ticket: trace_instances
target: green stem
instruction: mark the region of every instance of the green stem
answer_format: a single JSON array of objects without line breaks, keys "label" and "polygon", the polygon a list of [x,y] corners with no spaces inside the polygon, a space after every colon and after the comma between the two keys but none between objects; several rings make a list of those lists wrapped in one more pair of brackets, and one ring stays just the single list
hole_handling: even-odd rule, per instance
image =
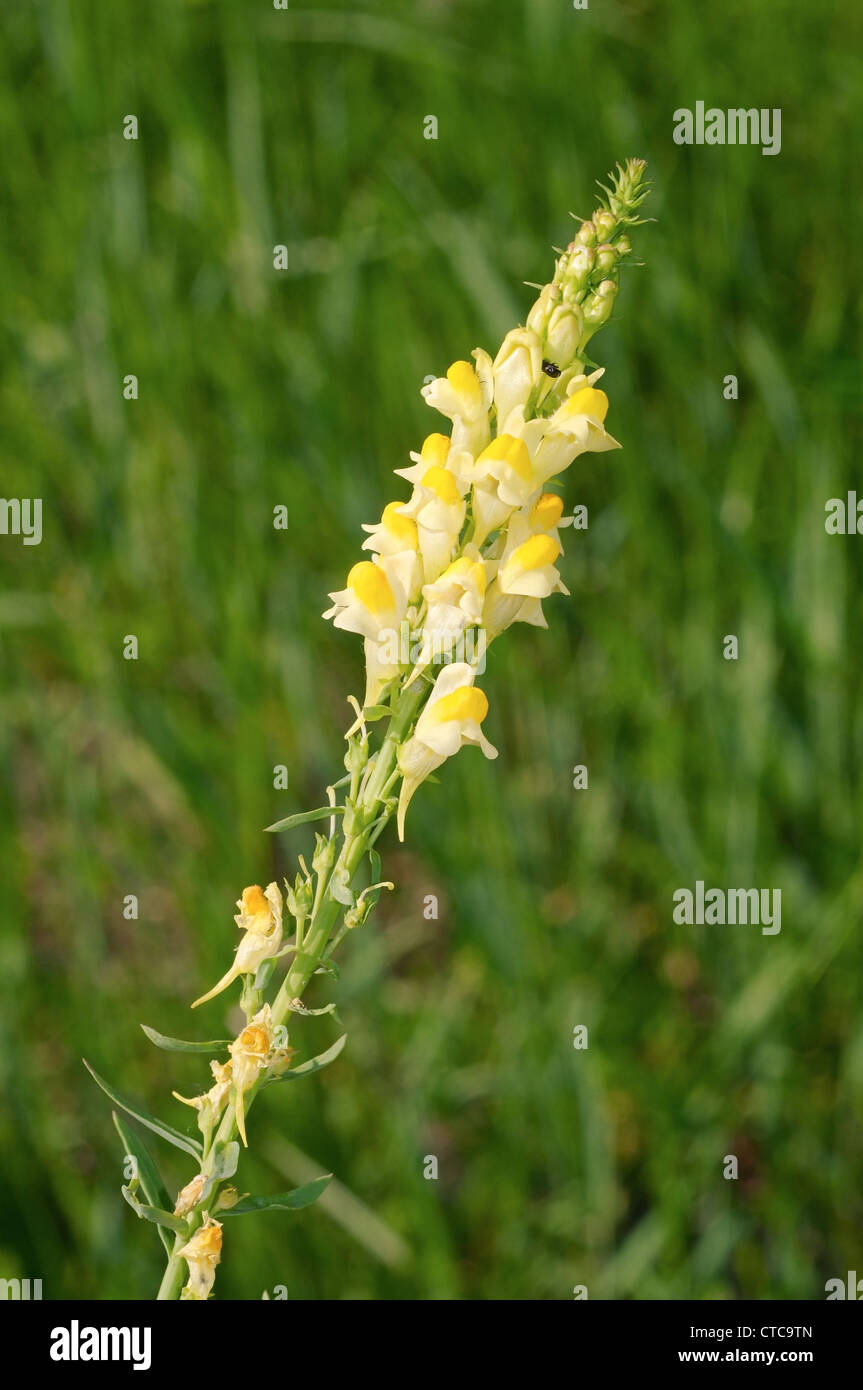
[{"label": "green stem", "polygon": [[[356,808],[355,828],[345,835],[334,869],[344,870],[350,885],[370,845],[371,827],[380,816],[381,808],[397,774],[398,751],[430,687],[421,680],[401,693],[393,711],[388,730],[369,775],[364,781]],[[274,1026],[283,1024],[291,1011],[290,1004],[300,998],[322,960],[335,925],[344,908],[329,892],[330,873],[326,886],[319,882],[316,900],[305,937],[279,990],[271,1010]],[[179,1299],[186,1276],[185,1260],[178,1253],[188,1238],[177,1236],[157,1296],[158,1301]],[[229,1102],[214,1138],[214,1142],[230,1142],[237,1135],[234,1108]],[[245,1095],[245,1112],[247,1116],[266,1077],[262,1077]],[[200,1221],[200,1213],[193,1213],[190,1219],[190,1233]],[[207,1206],[211,1205],[217,1192],[214,1188],[207,1197]],[[375,840],[383,827],[378,825]]]},{"label": "green stem", "polygon": [[186,1265],[184,1260],[178,1253],[186,1242],[187,1237],[176,1235],[173,1250],[168,1260],[160,1286],[156,1297],[157,1301],[178,1300],[186,1278]]}]

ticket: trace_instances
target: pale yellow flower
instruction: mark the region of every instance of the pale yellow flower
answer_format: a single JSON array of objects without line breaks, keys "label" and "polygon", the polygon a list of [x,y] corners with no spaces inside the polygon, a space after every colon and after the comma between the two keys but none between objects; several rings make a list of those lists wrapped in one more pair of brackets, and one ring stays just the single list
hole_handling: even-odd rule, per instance
[{"label": "pale yellow flower", "polygon": [[209,1064],[215,1082],[208,1092],[194,1098],[185,1098],[176,1092],[172,1092],[173,1096],[182,1103],[198,1110],[198,1125],[204,1135],[210,1132],[220,1119],[226,1102],[232,1079],[232,1065],[230,1060],[223,1064],[213,1060]]},{"label": "pale yellow flower", "polygon": [[207,1180],[203,1173],[198,1173],[191,1180],[178,1194],[173,1214],[180,1217],[187,1215],[200,1201]]},{"label": "pale yellow flower", "polygon": [[514,407],[526,405],[533,390],[541,383],[543,355],[542,342],[538,335],[529,328],[517,328],[507,334],[493,363],[494,401],[499,422],[506,419]]},{"label": "pale yellow flower", "polygon": [[488,711],[488,701],[484,693],[474,686],[475,671],[465,663],[454,663],[441,669],[412,735],[401,747],[398,758],[399,768],[403,775],[397,817],[399,839],[404,840],[404,822],[407,809],[413,794],[424,779],[465,744],[479,746],[487,758],[497,758],[497,751],[484,736],[480,726]]},{"label": "pale yellow flower", "polygon": [[277,954],[281,946],[283,905],[281,892],[275,882],[271,882],[263,892],[258,884],[245,888],[237,906],[239,911],[234,920],[244,935],[238,946],[232,966],[215,986],[192,1004],[193,1008],[213,998],[225,989],[241,974],[255,974],[262,963]]},{"label": "pale yellow flower", "polygon": [[609,406],[607,394],[593,385],[602,373],[598,371],[590,376],[577,375],[569,382],[567,400],[546,420],[528,423],[523,433],[529,440],[538,424],[540,438],[537,447],[532,450],[536,474],[541,483],[562,472],[583,452],[602,452],[619,448],[619,443],[605,429],[604,422]]},{"label": "pale yellow flower", "polygon": [[397,627],[407,609],[415,564],[415,554],[407,550],[390,555],[377,555],[373,561],[361,561],[354,565],[348,575],[345,589],[328,594],[334,605],[322,615],[326,618],[333,618],[334,626],[361,635],[374,641],[378,640],[382,632]]},{"label": "pale yellow flower", "polygon": [[215,1279],[215,1272],[221,1258],[222,1242],[222,1225],[208,1216],[205,1222],[182,1248],[179,1253],[186,1260],[189,1271],[189,1279],[180,1296],[187,1300],[204,1301],[209,1298]]},{"label": "pale yellow flower", "polygon": [[[466,514],[465,490],[467,486],[449,466],[449,441],[443,435],[432,435],[426,439],[418,464],[410,470],[396,470],[415,484],[413,494],[409,501],[398,506],[398,514],[416,523],[425,582],[433,582],[447,566],[453,557]],[[467,456],[459,453],[462,460]]]},{"label": "pale yellow flower", "polygon": [[265,1004],[240,1033],[230,1046],[233,1069],[233,1083],[236,1123],[244,1146],[247,1146],[245,1123],[245,1094],[257,1082],[263,1071],[271,1069],[275,1072],[284,1068],[295,1051],[287,1047],[287,1037],[277,1043],[277,1034],[273,1024],[269,1004]]},{"label": "pale yellow flower", "polygon": [[452,364],[445,377],[436,379],[422,388],[422,394],[427,403],[452,420],[452,448],[465,449],[475,455],[483,448],[489,437],[488,411],[492,401],[493,385],[490,360],[487,354],[478,349],[474,354],[477,364],[476,368],[466,361],[459,361]]},{"label": "pale yellow flower", "polygon": [[496,435],[476,459],[470,474],[473,485],[472,503],[475,526],[473,540],[480,546],[492,531],[501,526],[514,509],[523,506],[537,489],[537,483],[529,450],[523,439],[507,433]]},{"label": "pale yellow flower", "polygon": [[406,683],[410,684],[430,661],[447,657],[452,651],[453,643],[466,629],[479,623],[481,616],[486,587],[486,572],[483,560],[477,547],[471,545],[432,583],[424,586],[423,595],[427,603],[421,643],[416,664]]},{"label": "pale yellow flower", "polygon": [[543,493],[531,507],[512,516],[505,536],[495,547],[494,559],[489,562],[496,572],[487,592],[482,621],[491,639],[517,620],[541,627],[547,627],[540,601],[554,592],[569,593],[554,564],[562,550],[558,528],[570,524],[573,518],[563,518],[563,501],[557,494]]}]

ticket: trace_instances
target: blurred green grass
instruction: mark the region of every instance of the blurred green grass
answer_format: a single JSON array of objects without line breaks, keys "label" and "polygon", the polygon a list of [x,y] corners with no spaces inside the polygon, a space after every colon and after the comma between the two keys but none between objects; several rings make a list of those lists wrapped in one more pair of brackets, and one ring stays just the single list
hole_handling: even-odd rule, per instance
[{"label": "blurred green grass", "polygon": [[[179,1125],[187,1118],[168,1093],[200,1085],[198,1062],[154,1053],[136,1024],[186,1034],[188,1002],[224,969],[239,888],[284,870],[311,836],[274,844],[259,828],[319,798],[341,760],[347,694],[361,686],[359,645],[318,618],[395,483],[390,472],[434,425],[418,394],[423,378],[519,322],[572,224],[615,159],[645,155],[656,188],[613,321],[596,340],[621,453],[581,459],[566,480],[566,499],[590,506],[591,530],[570,542],[563,572],[574,598],[549,603],[550,633],[517,628],[489,657],[489,734],[502,753],[492,766],[467,751],[412,806],[409,845],[383,851],[399,890],[349,943],[337,993],[350,1044],[334,1070],[259,1107],[243,1187],[275,1191],[311,1162],[343,1183],[335,1208],[235,1224],[217,1295],[254,1298],[278,1283],[313,1298],[569,1298],[576,1283],[598,1298],[822,1298],[825,1279],[860,1266],[863,1025],[861,1018],[861,541],[824,535],[824,501],[859,484],[860,204],[850,136],[860,126],[863,15],[851,5],[610,3],[576,13],[562,0],[396,0],[349,10],[296,2],[283,14],[254,3],[31,3],[6,13],[1,51],[4,494],[44,498],[43,544],[0,543],[0,747],[2,767],[0,1275],[43,1277],[46,1297],[148,1297],[160,1277],[159,1243],[120,1200],[121,1155],[108,1110],[79,1057]],[[671,893],[696,881],[783,889],[783,933],[674,927]],[[783,152],[673,145],[672,111],[696,102],[783,108]],[[334,1036],[326,1019],[295,1030],[305,1052]],[[589,764],[590,791],[571,790],[573,764]],[[724,633],[739,634],[740,661],[721,660]],[[740,1181],[722,1181],[722,1155],[739,1155]],[[572,1052],[574,1024],[590,1025],[590,1050]],[[273,764],[290,766],[289,791],[272,791]],[[289,272],[273,272],[273,244],[289,245]],[[440,895],[441,920],[423,920],[424,894]],[[740,401],[723,401],[722,378],[739,374]],[[124,634],[139,636],[140,660],[121,660]],[[189,1175],[170,1151],[164,1170],[177,1186]],[[276,504],[290,507],[290,531],[272,531]],[[122,401],[125,374],[139,375],[140,399]],[[140,139],[121,139],[125,114],[138,115]],[[437,1184],[421,1177],[428,1153],[441,1159]],[[126,894],[139,895],[140,920],[122,919]],[[220,1031],[226,1010],[212,1004],[204,1032]],[[427,113],[438,115],[439,140],[421,138]]]}]

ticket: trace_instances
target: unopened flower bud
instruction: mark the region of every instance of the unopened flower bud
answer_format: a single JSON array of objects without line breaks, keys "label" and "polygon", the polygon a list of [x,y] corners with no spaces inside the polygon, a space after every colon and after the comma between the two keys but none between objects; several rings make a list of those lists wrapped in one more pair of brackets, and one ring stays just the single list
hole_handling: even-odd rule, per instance
[{"label": "unopened flower bud", "polygon": [[579,245],[574,247],[568,258],[563,287],[565,300],[568,296],[567,292],[572,288],[579,290],[585,287],[589,276],[596,264],[596,251],[591,247]]},{"label": "unopened flower bud", "polygon": [[314,899],[314,887],[310,877],[304,877],[298,873],[295,878],[293,889],[285,879],[286,898],[290,912],[296,918],[304,920],[310,914]]},{"label": "unopened flower bud", "polygon": [[554,308],[560,303],[561,293],[558,285],[551,283],[545,285],[531,309],[527,319],[527,328],[541,338],[544,334],[549,318]]},{"label": "unopened flower bud", "polygon": [[596,244],[597,236],[597,228],[594,220],[589,220],[582,223],[576,236],[575,240],[583,245],[592,247]]},{"label": "unopened flower bud", "polygon": [[228,1210],[235,1206],[240,1199],[240,1194],[237,1188],[232,1186],[227,1186],[221,1190],[212,1209],[215,1212],[221,1210]]},{"label": "unopened flower bud", "polygon": [[546,356],[562,369],[568,365],[576,353],[583,330],[583,317],[579,308],[560,306],[553,311],[549,321],[545,342]]},{"label": "unopened flower bud", "polygon": [[596,264],[599,271],[606,273],[614,269],[617,263],[618,258],[616,250],[611,244],[606,242],[597,247],[597,260]]},{"label": "unopened flower bud", "polygon": [[618,291],[618,286],[612,280],[603,280],[594,293],[590,295],[583,306],[585,323],[589,325],[594,329],[607,321],[612,311],[614,300]]},{"label": "unopened flower bud", "polygon": [[603,241],[612,235],[617,224],[617,220],[612,212],[601,208],[593,216],[593,223],[596,231],[597,239]]},{"label": "unopened flower bud", "polygon": [[316,847],[312,859],[312,866],[320,878],[328,874],[335,860],[336,848],[335,842],[320,834],[316,834]]},{"label": "unopened flower bud", "polygon": [[631,240],[628,234],[624,233],[616,239],[614,244],[619,257],[623,256],[630,253],[632,248],[631,244]]}]

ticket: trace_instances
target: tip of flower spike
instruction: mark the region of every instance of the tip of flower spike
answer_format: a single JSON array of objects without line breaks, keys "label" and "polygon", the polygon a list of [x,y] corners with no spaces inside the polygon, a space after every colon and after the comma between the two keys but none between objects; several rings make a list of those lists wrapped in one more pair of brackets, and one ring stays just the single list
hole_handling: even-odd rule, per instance
[{"label": "tip of flower spike", "polygon": [[610,185],[598,184],[607,196],[607,201],[600,200],[602,204],[618,223],[633,221],[635,212],[649,194],[650,186],[644,179],[647,165],[645,160],[640,158],[628,158],[624,165],[618,163],[615,169],[608,174]]}]

